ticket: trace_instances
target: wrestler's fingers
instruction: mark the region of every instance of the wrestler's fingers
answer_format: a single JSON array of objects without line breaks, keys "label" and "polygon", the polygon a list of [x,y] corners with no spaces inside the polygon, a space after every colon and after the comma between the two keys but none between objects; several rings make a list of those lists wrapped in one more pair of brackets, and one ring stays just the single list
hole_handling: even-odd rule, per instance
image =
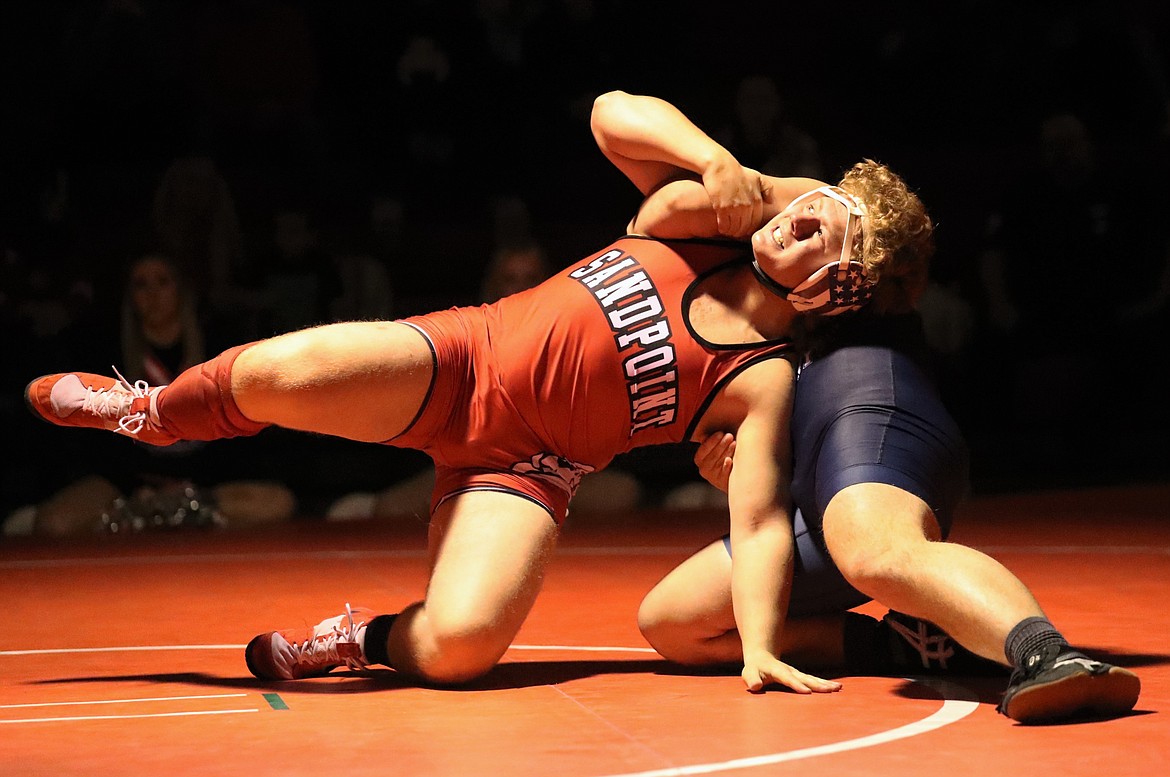
[{"label": "wrestler's fingers", "polygon": [[762,692],[766,683],[762,674],[754,668],[749,666],[745,666],[741,674],[741,676],[749,692],[756,693]]},{"label": "wrestler's fingers", "polygon": [[763,691],[770,685],[779,685],[801,695],[813,694],[813,690],[800,679],[795,672],[767,671],[755,668],[745,667],[742,676],[749,692],[758,693]]},{"label": "wrestler's fingers", "polygon": [[732,468],[735,445],[735,440],[731,434],[709,436],[700,446],[695,455],[695,462],[701,476],[710,483],[726,492]]},{"label": "wrestler's fingers", "polygon": [[723,459],[720,469],[717,474],[717,484],[725,493],[728,489],[729,481],[733,467],[733,460],[730,456]]},{"label": "wrestler's fingers", "polygon": [[833,693],[841,690],[843,686],[840,682],[829,680],[805,673],[781,661],[777,660],[764,667],[745,665],[742,676],[749,691],[760,692],[770,684],[779,685],[800,694],[823,693]]},{"label": "wrestler's fingers", "polygon": [[743,228],[744,219],[740,212],[742,208],[734,207],[719,210],[716,215],[717,228],[720,235],[731,237],[735,237],[740,235]]},{"label": "wrestler's fingers", "polygon": [[694,461],[698,467],[719,465],[721,460],[732,454],[735,437],[729,433],[714,433],[703,440],[695,452]]},{"label": "wrestler's fingers", "polygon": [[831,693],[840,691],[843,687],[842,683],[835,681],[822,678],[804,673],[797,670],[794,674],[798,675],[801,682],[814,693]]},{"label": "wrestler's fingers", "polygon": [[757,198],[736,209],[734,217],[733,231],[728,235],[732,237],[746,238],[753,232],[758,225],[763,212],[763,202]]},{"label": "wrestler's fingers", "polygon": [[764,200],[762,198],[754,201],[751,206],[747,215],[747,222],[744,226],[743,233],[747,235],[753,232],[757,229],[763,226]]}]

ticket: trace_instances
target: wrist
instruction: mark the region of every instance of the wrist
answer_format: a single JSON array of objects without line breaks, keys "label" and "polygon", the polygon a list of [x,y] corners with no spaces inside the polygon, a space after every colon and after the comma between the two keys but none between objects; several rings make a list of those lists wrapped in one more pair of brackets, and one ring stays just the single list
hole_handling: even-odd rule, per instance
[{"label": "wrist", "polygon": [[778,651],[769,650],[762,646],[751,648],[745,647],[743,651],[743,661],[745,665],[759,665],[773,659],[779,659]]},{"label": "wrist", "polygon": [[718,174],[732,166],[738,164],[734,156],[726,149],[715,141],[709,140],[709,146],[701,157],[700,167],[696,172],[703,176],[710,174]]}]

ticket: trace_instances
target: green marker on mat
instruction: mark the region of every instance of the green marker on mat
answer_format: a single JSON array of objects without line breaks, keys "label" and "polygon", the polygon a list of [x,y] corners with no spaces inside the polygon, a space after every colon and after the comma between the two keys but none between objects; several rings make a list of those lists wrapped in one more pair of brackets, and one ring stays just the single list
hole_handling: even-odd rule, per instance
[{"label": "green marker on mat", "polygon": [[282,700],[278,693],[264,693],[263,697],[273,710],[287,710],[288,708],[287,704]]}]

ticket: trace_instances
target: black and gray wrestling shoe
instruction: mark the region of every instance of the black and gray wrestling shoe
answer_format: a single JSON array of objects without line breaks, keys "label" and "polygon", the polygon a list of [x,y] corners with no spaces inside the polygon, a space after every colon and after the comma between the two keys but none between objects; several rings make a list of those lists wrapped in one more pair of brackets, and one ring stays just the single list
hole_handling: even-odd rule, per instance
[{"label": "black and gray wrestling shoe", "polygon": [[933,675],[984,676],[1005,676],[1009,673],[1008,667],[982,657],[966,649],[935,624],[891,609],[882,619],[882,624],[892,634],[900,638],[897,661],[902,671]]},{"label": "black and gray wrestling shoe", "polygon": [[1077,717],[1114,717],[1132,710],[1140,694],[1140,678],[1129,670],[1092,659],[1066,646],[1048,645],[1029,655],[1023,665],[1014,671],[997,710],[1007,717],[1025,724],[1050,723]]}]

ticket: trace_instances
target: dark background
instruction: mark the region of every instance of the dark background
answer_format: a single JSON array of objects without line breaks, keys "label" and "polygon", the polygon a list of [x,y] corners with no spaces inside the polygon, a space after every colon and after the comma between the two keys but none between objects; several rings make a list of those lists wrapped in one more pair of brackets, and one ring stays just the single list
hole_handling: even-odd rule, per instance
[{"label": "dark background", "polygon": [[[815,139],[824,176],[834,182],[852,161],[869,156],[891,165],[921,194],[938,226],[930,315],[941,386],[973,445],[975,492],[1165,480],[1167,476],[1167,275],[1170,149],[1170,13],[1165,2],[870,3],[644,2],[633,0],[396,0],[362,3],[263,0],[56,2],[5,2],[0,18],[0,236],[4,419],[11,445],[4,477],[4,508],[37,499],[39,464],[26,446],[55,430],[29,425],[19,392],[38,373],[78,368],[55,361],[78,322],[115,320],[126,262],[158,241],[152,208],[164,174],[177,159],[209,160],[229,192],[241,248],[230,278],[236,292],[257,294],[270,276],[274,217],[291,210],[307,222],[320,266],[303,267],[328,295],[333,256],[365,252],[380,261],[392,279],[396,317],[474,300],[486,261],[498,241],[491,209],[500,198],[518,197],[530,211],[532,233],[561,265],[619,236],[639,195],[597,152],[587,126],[590,100],[608,89],[655,94],[672,101],[712,134],[733,121],[735,89],[744,76],[766,74],[778,88],[786,121]],[[295,477],[299,486],[324,493],[362,486],[352,450],[313,440],[323,454]],[[1056,115],[1080,129],[1090,164],[1069,177],[1041,163],[1049,151],[1059,167],[1062,147],[1042,144],[1042,126]],[[374,246],[369,213],[378,197],[399,204],[402,216],[390,243]],[[988,255],[1001,252],[1005,286],[1018,315],[1004,318],[992,302]],[[244,320],[247,337],[280,332],[278,315]],[[418,50],[440,52],[438,69],[411,65]],[[376,480],[394,462],[375,460],[365,477]]]}]

